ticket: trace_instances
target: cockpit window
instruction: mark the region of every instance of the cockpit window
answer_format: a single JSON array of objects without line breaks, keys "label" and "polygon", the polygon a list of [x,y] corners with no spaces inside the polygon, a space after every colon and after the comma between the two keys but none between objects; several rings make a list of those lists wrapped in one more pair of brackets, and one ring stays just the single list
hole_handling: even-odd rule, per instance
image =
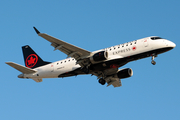
[{"label": "cockpit window", "polygon": [[163,39],[160,37],[151,37],[152,40]]}]

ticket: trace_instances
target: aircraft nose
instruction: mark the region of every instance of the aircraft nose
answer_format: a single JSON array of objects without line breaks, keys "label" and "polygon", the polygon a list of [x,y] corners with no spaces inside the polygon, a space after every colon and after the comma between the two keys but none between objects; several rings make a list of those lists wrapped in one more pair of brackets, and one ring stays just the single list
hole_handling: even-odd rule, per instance
[{"label": "aircraft nose", "polygon": [[167,42],[166,42],[168,47],[172,47],[172,48],[176,47],[176,44],[168,40]]},{"label": "aircraft nose", "polygon": [[176,46],[176,44],[170,41],[169,40],[168,46],[175,48]]}]

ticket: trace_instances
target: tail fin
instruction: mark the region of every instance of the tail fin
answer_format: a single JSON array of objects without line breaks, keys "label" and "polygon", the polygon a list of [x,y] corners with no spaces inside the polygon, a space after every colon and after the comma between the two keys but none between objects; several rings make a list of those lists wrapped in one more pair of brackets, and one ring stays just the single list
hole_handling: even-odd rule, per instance
[{"label": "tail fin", "polygon": [[41,59],[32,49],[30,46],[26,45],[27,46],[23,46],[22,49],[24,58],[25,66],[29,68],[34,68],[42,66],[50,63],[51,62],[46,62]]}]

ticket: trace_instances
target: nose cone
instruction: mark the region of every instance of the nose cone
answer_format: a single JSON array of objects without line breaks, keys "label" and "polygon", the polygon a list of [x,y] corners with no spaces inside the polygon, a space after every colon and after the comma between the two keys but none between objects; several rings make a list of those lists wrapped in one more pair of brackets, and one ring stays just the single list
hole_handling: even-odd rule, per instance
[{"label": "nose cone", "polygon": [[172,48],[176,47],[176,44],[170,41],[167,41],[167,45],[168,47],[172,47]]},{"label": "nose cone", "polygon": [[174,48],[176,47],[176,44],[172,42],[170,42],[169,46],[170,46]]}]

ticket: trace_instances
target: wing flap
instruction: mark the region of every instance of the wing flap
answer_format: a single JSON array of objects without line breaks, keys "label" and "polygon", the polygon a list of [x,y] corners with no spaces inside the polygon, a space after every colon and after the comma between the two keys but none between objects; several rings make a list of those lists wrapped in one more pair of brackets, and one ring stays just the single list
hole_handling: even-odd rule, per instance
[{"label": "wing flap", "polygon": [[113,85],[115,87],[121,87],[122,85],[121,80],[118,78],[108,77],[110,78],[105,79],[108,84],[107,87],[111,85]]},{"label": "wing flap", "polygon": [[122,85],[121,81],[118,77],[117,80],[111,84],[115,87],[121,87]]},{"label": "wing flap", "polygon": [[25,67],[16,63],[12,62],[7,62],[5,63],[12,67],[21,72],[25,74],[29,74],[37,72],[36,70],[31,69],[27,67]]}]

